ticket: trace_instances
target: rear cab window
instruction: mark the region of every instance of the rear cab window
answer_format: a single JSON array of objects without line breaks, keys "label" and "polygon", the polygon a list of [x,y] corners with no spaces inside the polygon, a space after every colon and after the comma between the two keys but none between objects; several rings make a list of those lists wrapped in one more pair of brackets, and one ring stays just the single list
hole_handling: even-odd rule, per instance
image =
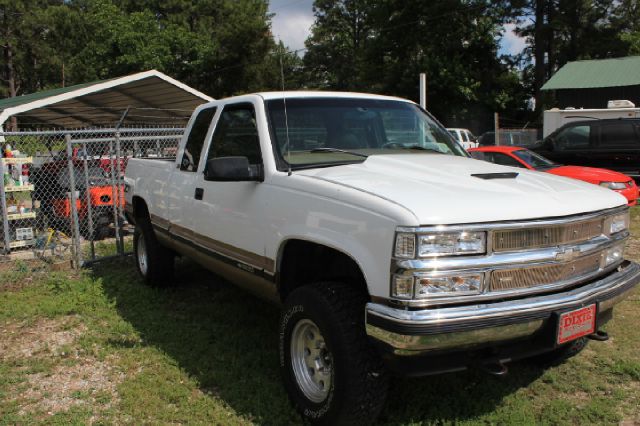
[{"label": "rear cab window", "polygon": [[194,172],[197,170],[202,152],[205,142],[205,138],[208,132],[209,127],[216,113],[217,107],[209,107],[211,108],[206,108],[199,112],[190,131],[185,147],[182,159],[181,158],[180,171]]}]

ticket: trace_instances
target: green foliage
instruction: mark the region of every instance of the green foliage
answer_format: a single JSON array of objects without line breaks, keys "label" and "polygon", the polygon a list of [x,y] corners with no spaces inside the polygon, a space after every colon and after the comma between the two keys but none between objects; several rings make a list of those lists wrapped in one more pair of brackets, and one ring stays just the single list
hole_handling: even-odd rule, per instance
[{"label": "green foliage", "polygon": [[311,81],[321,88],[370,91],[400,96],[418,100],[418,76],[422,71],[428,74],[428,109],[446,124],[469,123],[475,119],[476,128],[488,128],[494,111],[525,110],[526,94],[522,91],[517,70],[497,55],[504,6],[499,2],[444,0],[436,2],[388,0],[382,1],[360,0],[344,0],[340,1],[318,0],[313,4],[316,21],[307,43],[308,51],[303,60]]},{"label": "green foliage", "polygon": [[[18,94],[120,76],[149,69],[158,69],[216,98],[251,91],[278,88],[280,65],[274,53],[283,54],[284,46],[277,45],[272,38],[266,0],[205,0],[197,2],[185,1],[71,0],[66,1],[0,0],[0,20],[6,24],[3,37],[12,47]],[[298,56],[284,53],[286,63],[291,69]]]}]

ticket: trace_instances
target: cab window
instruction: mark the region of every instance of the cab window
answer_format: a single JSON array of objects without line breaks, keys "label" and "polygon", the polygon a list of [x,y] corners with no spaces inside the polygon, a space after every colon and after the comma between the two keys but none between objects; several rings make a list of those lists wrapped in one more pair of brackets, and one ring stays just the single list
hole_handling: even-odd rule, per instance
[{"label": "cab window", "polygon": [[201,155],[202,150],[205,142],[205,138],[212,120],[216,112],[216,107],[209,107],[199,112],[190,131],[185,147],[182,159],[180,165],[180,170],[184,171],[193,172],[197,170]]},{"label": "cab window", "polygon": [[554,145],[557,150],[576,150],[589,148],[591,135],[591,125],[579,125],[562,130],[555,138],[555,142]]},{"label": "cab window", "polygon": [[258,132],[256,127],[255,112],[252,104],[239,104],[225,107],[221,114],[215,129],[208,155],[207,160],[223,157],[242,156],[248,158],[250,165],[257,165],[262,163]]}]

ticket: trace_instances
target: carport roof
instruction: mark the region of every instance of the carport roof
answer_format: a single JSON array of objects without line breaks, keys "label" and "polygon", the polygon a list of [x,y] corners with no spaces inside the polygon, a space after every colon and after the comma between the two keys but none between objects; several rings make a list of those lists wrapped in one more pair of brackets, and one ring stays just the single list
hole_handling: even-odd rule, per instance
[{"label": "carport roof", "polygon": [[132,109],[128,116],[128,121],[151,123],[162,123],[175,124],[177,120],[185,122],[193,109],[199,105],[214,99],[156,70],[151,70],[126,76],[38,92],[31,94],[0,100],[0,127],[12,115],[28,121],[48,126],[65,128],[84,127],[117,123],[126,108]]},{"label": "carport roof", "polygon": [[583,89],[640,85],[640,56],[625,57],[610,59],[576,61],[567,63],[549,80],[544,85],[541,90]]}]

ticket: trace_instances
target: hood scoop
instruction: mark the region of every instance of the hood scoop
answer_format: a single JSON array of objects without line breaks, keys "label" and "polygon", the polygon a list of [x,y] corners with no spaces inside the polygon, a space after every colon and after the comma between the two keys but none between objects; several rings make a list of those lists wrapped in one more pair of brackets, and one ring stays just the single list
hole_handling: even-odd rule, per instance
[{"label": "hood scoop", "polygon": [[471,174],[472,177],[474,177],[486,180],[497,179],[514,179],[520,174],[516,172],[506,172],[504,173],[489,173]]}]

